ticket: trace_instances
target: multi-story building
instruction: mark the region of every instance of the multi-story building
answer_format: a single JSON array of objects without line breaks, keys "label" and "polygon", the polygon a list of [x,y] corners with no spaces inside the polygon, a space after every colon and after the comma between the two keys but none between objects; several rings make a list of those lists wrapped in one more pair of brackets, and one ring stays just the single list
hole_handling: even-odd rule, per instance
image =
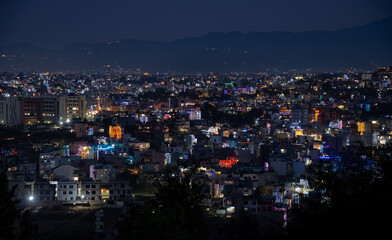
[{"label": "multi-story building", "polygon": [[20,119],[21,119],[20,102],[18,98],[11,97],[7,97],[5,98],[0,98],[0,125],[8,125],[15,126],[21,124]]},{"label": "multi-story building", "polygon": [[129,181],[114,181],[109,183],[109,200],[111,200],[115,202],[118,201],[124,201],[128,200],[132,198],[132,187]]},{"label": "multi-story building", "polygon": [[98,181],[89,180],[85,181],[82,181],[81,184],[81,198],[82,200],[93,201],[97,201],[101,200],[101,183]]},{"label": "multi-story building", "polygon": [[56,186],[55,184],[50,184],[49,181],[38,181],[34,183],[34,185],[33,196],[36,201],[44,202],[45,201],[53,201],[55,200]]},{"label": "multi-story building", "polygon": [[38,124],[42,122],[42,100],[38,98],[20,98],[20,104],[21,118],[20,122],[25,125],[33,125]]},{"label": "multi-story building", "polygon": [[0,120],[1,124],[9,125],[13,125],[13,126],[21,124],[24,125],[33,125],[43,123],[55,123],[58,119],[58,102],[57,97],[9,97],[0,99]]},{"label": "multi-story building", "polygon": [[87,106],[86,100],[86,96],[61,96],[59,100],[60,109],[59,110],[60,118],[60,122],[65,122],[69,121],[74,118],[86,119],[86,112],[87,111],[86,104]]},{"label": "multi-story building", "polygon": [[291,110],[291,122],[294,123],[301,125],[306,125],[308,121],[308,110],[304,108],[296,107]]},{"label": "multi-story building", "polygon": [[54,123],[58,121],[59,117],[59,113],[58,108],[59,108],[58,103],[58,98],[56,97],[43,97],[42,100],[42,119],[43,123]]},{"label": "multi-story building", "polygon": [[64,180],[63,181],[59,181],[57,187],[57,201],[65,202],[69,202],[76,201],[78,198],[78,183],[74,181]]}]

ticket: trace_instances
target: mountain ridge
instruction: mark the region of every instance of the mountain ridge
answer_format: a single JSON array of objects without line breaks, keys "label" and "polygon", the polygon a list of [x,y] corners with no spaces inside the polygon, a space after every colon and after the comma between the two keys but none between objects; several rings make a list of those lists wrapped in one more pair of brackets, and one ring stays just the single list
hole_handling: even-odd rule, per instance
[{"label": "mountain ridge", "polygon": [[277,32],[251,32],[245,33],[234,31],[225,33],[221,32],[211,32],[199,37],[188,37],[171,41],[154,41],[130,39],[126,39],[95,43],[78,42],[67,46],[61,49],[43,49],[27,43],[0,46],[0,71],[18,72],[39,71],[47,71],[51,72],[62,71],[76,72],[81,71],[98,71],[105,70],[104,66],[114,66],[126,69],[140,69],[153,72],[168,72],[172,71],[185,73],[204,72],[232,72],[236,71],[251,72],[286,71],[294,69],[299,72],[311,69],[315,71],[338,71],[352,67],[365,70],[374,68],[380,65],[391,65],[392,61],[392,16],[385,19],[354,27],[333,31]]}]

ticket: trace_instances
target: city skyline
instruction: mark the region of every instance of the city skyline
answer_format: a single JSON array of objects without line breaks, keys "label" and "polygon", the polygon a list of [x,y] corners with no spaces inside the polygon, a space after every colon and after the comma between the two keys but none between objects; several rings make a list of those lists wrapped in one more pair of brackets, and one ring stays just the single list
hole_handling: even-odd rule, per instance
[{"label": "city skyline", "polygon": [[7,0],[0,3],[0,177],[0,240],[157,240],[239,240],[354,239],[383,237],[389,234],[390,201],[392,192],[392,0],[274,0],[181,0],[82,0]]}]

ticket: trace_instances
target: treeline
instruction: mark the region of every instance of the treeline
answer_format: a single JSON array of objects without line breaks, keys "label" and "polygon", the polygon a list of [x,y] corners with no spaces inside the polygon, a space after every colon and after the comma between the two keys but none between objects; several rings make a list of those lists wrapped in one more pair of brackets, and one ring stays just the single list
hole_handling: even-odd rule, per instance
[{"label": "treeline", "polygon": [[262,109],[253,109],[249,111],[240,112],[236,110],[234,114],[225,113],[220,111],[210,103],[204,103],[201,107],[201,114],[202,118],[213,122],[226,122],[230,124],[230,126],[235,127],[240,127],[244,125],[254,125],[257,118],[264,114],[264,110]]}]

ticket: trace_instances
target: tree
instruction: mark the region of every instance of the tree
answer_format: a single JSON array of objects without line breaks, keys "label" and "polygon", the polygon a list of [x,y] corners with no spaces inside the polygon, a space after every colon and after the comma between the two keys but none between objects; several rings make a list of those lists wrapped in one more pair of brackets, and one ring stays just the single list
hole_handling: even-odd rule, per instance
[{"label": "tree", "polygon": [[210,237],[210,239],[225,240],[232,240],[243,239],[252,240],[261,239],[260,237],[261,235],[258,228],[258,223],[256,215],[245,214],[247,213],[242,213],[235,218],[229,220],[223,221],[219,221],[219,219],[216,219],[217,222],[215,231],[213,236]]},{"label": "tree", "polygon": [[[38,227],[37,225],[33,223],[31,213],[27,210],[22,213],[17,209],[16,205],[18,201],[14,199],[15,194],[16,186],[10,189],[8,183],[5,173],[1,173],[0,176],[0,234],[0,240],[12,240],[16,239],[21,240],[26,240],[31,239],[32,235],[37,231]],[[17,224],[15,223],[19,222],[19,232],[15,231]]]},{"label": "tree", "polygon": [[[321,233],[323,237],[328,238],[339,236],[352,238],[359,237],[370,236],[374,239],[388,232],[388,217],[392,214],[392,210],[388,207],[392,194],[392,156],[391,158],[392,143],[380,148],[366,148],[358,149],[350,161],[345,162],[342,167],[334,171],[330,168],[318,171],[316,180],[314,186],[316,191],[322,194],[320,198],[306,199],[301,205],[301,209],[295,209],[291,214],[291,218],[288,225],[289,236],[293,238],[299,237],[303,238],[305,231],[310,238],[313,238]],[[366,159],[371,159],[375,164],[375,168],[369,167]],[[355,156],[361,156],[359,159]]]},{"label": "tree", "polygon": [[210,103],[206,102],[208,103],[203,103],[201,107],[201,116],[203,119],[210,120],[210,121],[217,122],[221,121],[222,114],[220,113],[219,112],[216,107],[215,107]]},{"label": "tree", "polygon": [[20,234],[18,238],[18,240],[26,240],[30,239],[32,234],[36,232],[38,230],[38,226],[34,223],[32,219],[32,215],[30,211],[29,210],[25,210],[22,214],[19,226],[20,224]]},{"label": "tree", "polygon": [[0,198],[0,239],[11,240],[15,239],[14,226],[15,221],[18,215],[18,210],[16,209],[16,205],[17,201],[14,198],[15,191],[16,187],[9,189],[8,182],[5,174],[1,172],[0,177],[0,193],[1,191]]},{"label": "tree", "polygon": [[127,214],[118,224],[119,239],[205,239],[208,233],[205,224],[206,215],[201,205],[203,184],[193,179],[193,175],[192,171],[187,171],[180,177],[174,176],[167,170],[162,180],[156,183],[157,189],[156,200],[148,201],[143,207],[137,207],[131,204],[127,209]]}]

